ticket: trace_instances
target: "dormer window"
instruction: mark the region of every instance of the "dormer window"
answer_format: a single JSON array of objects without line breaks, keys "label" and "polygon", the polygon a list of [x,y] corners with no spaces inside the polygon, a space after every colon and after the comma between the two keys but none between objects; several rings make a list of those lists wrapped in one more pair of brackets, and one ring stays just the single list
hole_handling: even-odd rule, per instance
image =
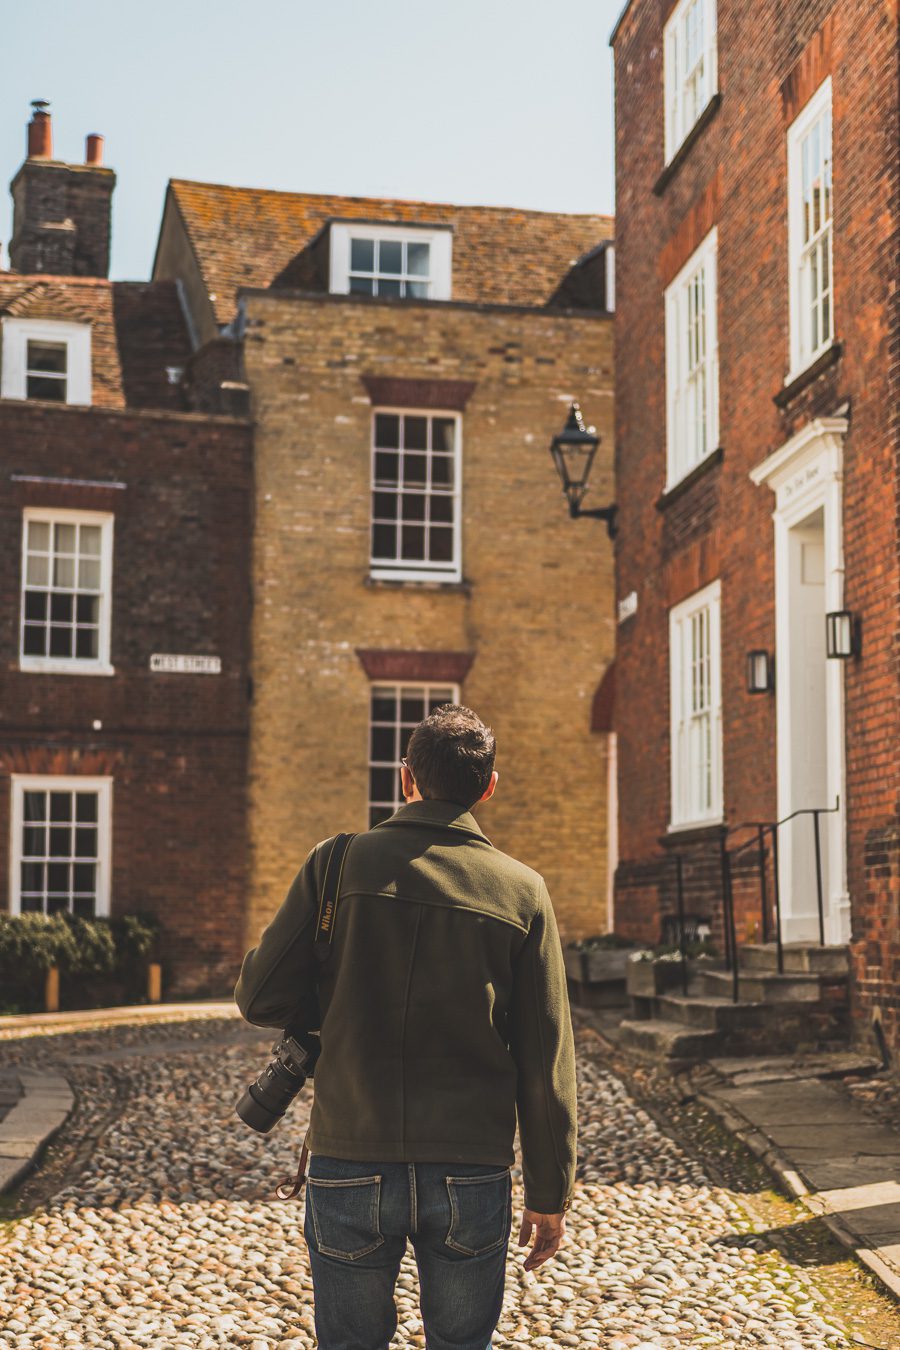
[{"label": "dormer window", "polygon": [[330,289],[332,293],[357,294],[396,299],[449,299],[451,291],[451,231],[446,228],[335,222],[330,226]]},{"label": "dormer window", "polygon": [[91,329],[90,324],[49,320],[33,320],[8,317],[2,319],[2,367],[0,371],[0,398],[49,401],[68,404],[89,405],[91,401]]}]

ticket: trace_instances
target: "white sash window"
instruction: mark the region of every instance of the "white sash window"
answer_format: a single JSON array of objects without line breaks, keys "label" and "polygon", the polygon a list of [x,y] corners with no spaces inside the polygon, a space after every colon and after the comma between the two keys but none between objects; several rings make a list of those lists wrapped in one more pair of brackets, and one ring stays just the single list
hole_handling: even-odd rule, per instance
[{"label": "white sash window", "polygon": [[723,814],[721,682],[720,586],[718,580],[670,611],[671,767],[671,826],[680,828],[720,820]]},{"label": "white sash window", "polygon": [[109,915],[111,778],[12,775],[12,780],[12,832],[10,856],[10,911],[15,914],[33,912],[48,914],[67,912],[87,918]]},{"label": "white sash window", "polygon": [[832,262],[832,222],[833,214],[831,81],[829,77],[814,95],[788,131],[788,189],[791,355],[790,382],[829,347],[834,337]]},{"label": "white sash window", "polygon": [[669,163],[717,90],[717,20],[715,0],[680,0],[666,24],[664,33],[665,139],[665,160]]},{"label": "white sash window", "polygon": [[713,229],[665,291],[667,414],[667,487],[673,486],[718,447],[717,250],[717,230]]}]

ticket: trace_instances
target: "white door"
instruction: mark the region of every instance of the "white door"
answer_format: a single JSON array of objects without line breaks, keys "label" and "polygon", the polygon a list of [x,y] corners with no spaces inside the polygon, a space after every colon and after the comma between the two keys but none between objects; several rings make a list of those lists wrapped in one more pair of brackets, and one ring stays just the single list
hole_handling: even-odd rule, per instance
[{"label": "white door", "polygon": [[[820,817],[821,867],[825,942],[847,943],[850,933],[850,906],[847,885],[845,825],[844,662],[826,657],[825,614],[843,608],[844,580],[842,486],[843,439],[848,429],[846,418],[814,418],[751,472],[752,481],[775,491],[776,678],[778,818],[818,806],[831,812]],[[790,941],[818,941],[820,936],[813,822],[807,814],[779,829],[783,937]]]},{"label": "white door", "polygon": [[[785,710],[789,721],[788,762],[783,775],[782,818],[796,812],[832,805],[828,798],[828,728],[826,686],[827,664],[825,641],[825,559],[824,512],[820,509],[800,524],[789,529],[787,539],[788,660],[782,673],[787,682]],[[789,940],[818,941],[819,928],[814,818],[804,813],[782,827],[779,842],[783,853],[782,906]],[[827,909],[829,890],[827,833],[831,823],[829,817],[820,817],[820,859],[823,905]]]}]

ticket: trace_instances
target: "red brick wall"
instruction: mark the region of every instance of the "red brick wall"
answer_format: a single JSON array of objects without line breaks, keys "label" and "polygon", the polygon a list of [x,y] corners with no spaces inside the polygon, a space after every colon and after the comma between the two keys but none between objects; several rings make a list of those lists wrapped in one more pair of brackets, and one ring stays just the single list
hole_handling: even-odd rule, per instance
[{"label": "red brick wall", "polygon": [[[744,654],[753,647],[775,651],[772,492],[752,485],[748,472],[812,418],[850,406],[850,431],[844,442],[846,605],[863,616],[863,655],[846,666],[847,821],[859,1031],[879,1008],[895,1045],[900,1043],[900,953],[898,817],[898,655],[900,651],[898,555],[900,330],[897,316],[898,82],[896,1],[850,0],[839,7],[824,0],[718,4],[720,105],[665,186],[652,191],[663,167],[662,27],[668,7],[659,0],[634,0],[616,34],[617,286],[616,345],[617,491],[622,523],[617,547],[618,595],[638,591],[639,611],[619,626],[617,725],[619,752],[620,867],[617,882],[617,926],[649,939],[670,899],[666,838],[669,808],[668,607],[708,579],[718,551],[722,584],[724,775],[727,823],[776,816],[775,699],[744,693]],[[836,333],[843,343],[843,356],[782,410],[773,401],[788,371],[786,127],[828,72],[833,78],[835,212],[834,247]],[[660,501],[665,475],[664,287],[713,223],[719,225],[718,288],[721,458],[666,501]],[[712,868],[708,884],[694,887],[697,908],[718,898]],[[717,841],[709,836],[695,846],[711,857]]]},{"label": "red brick wall", "polygon": [[[163,414],[137,414],[0,403],[0,701],[0,905],[8,905],[9,773],[113,774],[112,911],[153,911],[164,925],[163,959],[167,993],[229,991],[242,951],[245,890],[245,793],[248,704],[249,555],[251,462],[249,429],[240,423]],[[111,677],[30,673],[18,670],[22,512],[24,505],[110,510],[114,515]],[[148,660],[153,652],[220,655],[221,676],[151,674]],[[11,481],[11,475],[125,483],[125,489]]]}]

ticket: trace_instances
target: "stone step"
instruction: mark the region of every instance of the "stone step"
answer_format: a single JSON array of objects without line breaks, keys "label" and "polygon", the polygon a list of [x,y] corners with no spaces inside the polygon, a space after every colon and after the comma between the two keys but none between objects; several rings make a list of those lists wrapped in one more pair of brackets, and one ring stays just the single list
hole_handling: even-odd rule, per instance
[{"label": "stone step", "polygon": [[[785,973],[800,973],[846,976],[849,970],[849,948],[845,945],[823,947],[817,944],[801,943],[786,943],[783,947],[783,963]],[[777,947],[775,943],[761,944],[745,944],[739,948],[739,964],[747,970],[777,972]]]},{"label": "stone step", "polygon": [[662,1019],[694,1028],[725,1032],[739,1028],[762,1027],[771,1018],[773,1005],[765,1002],[734,1002],[730,996],[688,993],[660,996],[656,1001],[656,1008]]},{"label": "stone step", "polygon": [[644,1020],[626,1020],[620,1023],[617,1036],[620,1043],[633,1049],[664,1059],[703,1059],[719,1053],[723,1046],[722,1038],[717,1031],[686,1027],[682,1022],[653,1018]]},{"label": "stone step", "polygon": [[[818,1002],[821,997],[821,980],[819,975],[800,972],[780,975],[776,972],[741,970],[739,974],[738,995],[740,1001],[749,1003]],[[728,999],[732,999],[733,981],[732,973],[727,971],[705,970],[699,974],[699,990],[704,994]]]}]

